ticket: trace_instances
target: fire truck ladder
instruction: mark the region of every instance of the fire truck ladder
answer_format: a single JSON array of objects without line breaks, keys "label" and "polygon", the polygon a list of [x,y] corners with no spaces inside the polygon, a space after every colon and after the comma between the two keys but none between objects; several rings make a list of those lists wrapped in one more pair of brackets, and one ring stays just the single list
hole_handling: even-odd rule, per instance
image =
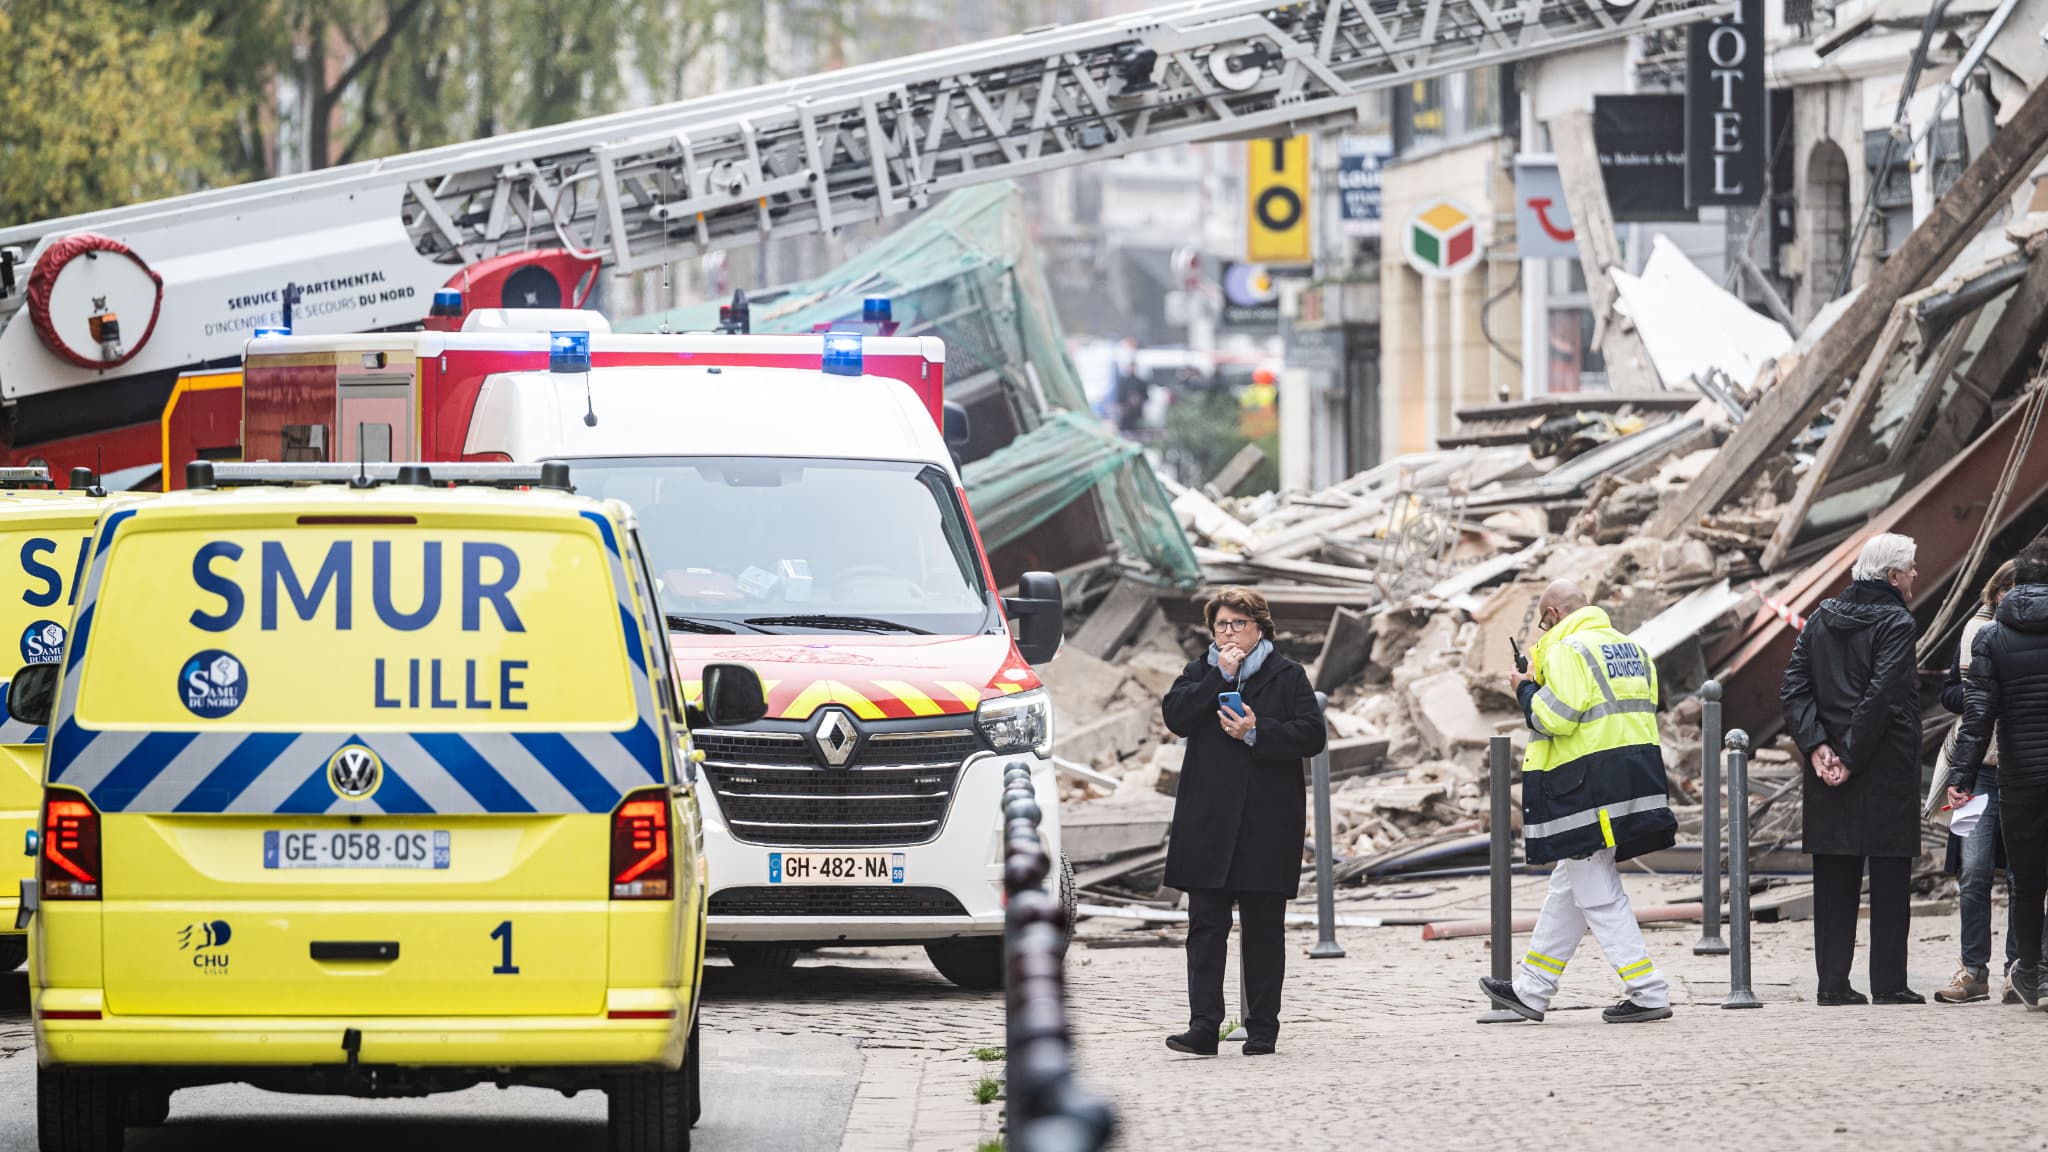
[{"label": "fire truck ladder", "polygon": [[1188,142],[1275,135],[1354,120],[1363,93],[1401,83],[1568,51],[1732,12],[1732,0],[1325,0],[1279,5],[1265,0],[1199,0],[656,107],[145,204],[0,230],[0,245],[33,248],[49,238],[81,231],[117,231],[131,236],[288,202],[302,204],[403,184],[403,221],[419,253],[453,266],[532,248],[560,246],[607,260],[618,272],[643,269],[682,257],[895,216],[953,189]]}]

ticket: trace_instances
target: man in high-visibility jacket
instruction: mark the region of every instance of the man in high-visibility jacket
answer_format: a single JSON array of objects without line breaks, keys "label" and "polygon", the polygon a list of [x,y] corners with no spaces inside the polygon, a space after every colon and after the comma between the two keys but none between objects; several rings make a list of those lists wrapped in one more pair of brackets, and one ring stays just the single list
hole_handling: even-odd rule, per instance
[{"label": "man in high-visibility jacket", "polygon": [[1555,861],[1550,887],[1528,949],[1513,982],[1483,979],[1481,986],[1495,1005],[1540,1022],[1571,958],[1589,927],[1628,992],[1625,999],[1602,1013],[1609,1023],[1633,1023],[1670,1018],[1668,986],[1649,957],[1616,863],[1672,845],[1675,838],[1657,725],[1658,685],[1656,669],[1646,650],[1612,626],[1607,615],[1568,580],[1546,588],[1537,608],[1544,634],[1530,652],[1530,670],[1512,674],[1511,682],[1531,729],[1522,782],[1526,858],[1531,865]]}]

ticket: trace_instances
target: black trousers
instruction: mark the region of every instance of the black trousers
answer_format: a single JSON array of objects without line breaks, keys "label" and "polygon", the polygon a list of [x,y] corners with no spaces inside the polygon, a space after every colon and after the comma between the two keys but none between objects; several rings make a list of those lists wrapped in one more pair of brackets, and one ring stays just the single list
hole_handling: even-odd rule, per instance
[{"label": "black trousers", "polygon": [[2000,832],[2007,850],[2009,891],[2012,904],[2009,930],[2018,943],[2019,964],[2039,970],[2043,949],[2044,897],[2048,897],[2048,789],[2023,786],[2000,788]]},{"label": "black trousers", "polygon": [[1869,989],[1874,995],[1901,991],[1907,988],[1907,961],[1912,858],[1908,857],[1869,857],[1815,853],[1813,859],[1815,960],[1821,993],[1839,994],[1849,989],[1864,869],[1867,860],[1870,878],[1870,926]]},{"label": "black trousers", "polygon": [[1284,917],[1287,899],[1282,893],[1189,890],[1189,929],[1186,948],[1191,1031],[1215,1033],[1225,1021],[1224,978],[1233,902],[1241,918],[1241,957],[1245,988],[1244,1025],[1250,1039],[1276,1041],[1285,965]]}]

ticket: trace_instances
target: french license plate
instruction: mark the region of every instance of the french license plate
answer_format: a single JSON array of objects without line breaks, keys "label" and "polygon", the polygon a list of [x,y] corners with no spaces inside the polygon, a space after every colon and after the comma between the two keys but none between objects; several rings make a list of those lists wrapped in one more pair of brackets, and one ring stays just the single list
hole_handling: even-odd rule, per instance
[{"label": "french license plate", "polygon": [[853,885],[904,884],[906,871],[906,853],[769,853],[768,883],[772,884],[809,885]]},{"label": "french license plate", "polygon": [[264,836],[264,865],[265,869],[291,868],[324,869],[447,869],[450,865],[450,835],[449,831],[351,829],[330,831],[265,831]]}]

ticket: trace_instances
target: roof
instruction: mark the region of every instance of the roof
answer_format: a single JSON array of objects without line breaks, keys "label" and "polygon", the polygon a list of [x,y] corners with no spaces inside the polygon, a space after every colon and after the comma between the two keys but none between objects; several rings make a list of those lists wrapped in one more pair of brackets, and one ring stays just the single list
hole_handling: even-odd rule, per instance
[{"label": "roof", "polygon": [[615,519],[622,517],[623,506],[571,494],[537,489],[511,490],[474,485],[439,487],[386,484],[367,489],[353,489],[341,484],[315,484],[292,486],[248,486],[182,490],[133,504],[149,518],[205,519],[217,515],[313,514],[442,515],[480,514],[495,520],[518,517],[555,518],[593,512]]},{"label": "roof", "polygon": [[[589,400],[586,406],[584,375],[540,371],[501,373],[488,378],[479,397],[464,452],[504,451],[518,460],[651,456],[757,456],[904,460],[952,467],[942,436],[913,390],[898,380],[873,376],[836,376],[810,370],[776,368],[645,366],[599,368],[588,375]],[[597,417],[594,425],[585,424],[586,409]]]}]

